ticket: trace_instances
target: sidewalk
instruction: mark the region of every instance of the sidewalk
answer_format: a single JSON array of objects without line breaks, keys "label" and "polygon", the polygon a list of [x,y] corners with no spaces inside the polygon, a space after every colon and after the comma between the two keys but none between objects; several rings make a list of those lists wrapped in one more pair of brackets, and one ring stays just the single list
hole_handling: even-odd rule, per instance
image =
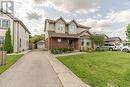
[{"label": "sidewalk", "polygon": [[57,74],[62,83],[64,87],[92,87],[88,85],[83,82],[74,74],[73,73],[72,71],[71,71],[57,59],[56,60],[55,56],[49,53],[48,54],[49,58],[48,56],[49,59],[48,59],[51,64],[53,68]]}]

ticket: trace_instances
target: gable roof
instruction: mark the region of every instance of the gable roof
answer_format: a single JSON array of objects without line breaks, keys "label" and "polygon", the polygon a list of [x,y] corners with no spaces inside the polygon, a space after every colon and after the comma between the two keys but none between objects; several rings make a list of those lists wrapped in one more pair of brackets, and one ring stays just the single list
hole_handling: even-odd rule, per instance
[{"label": "gable roof", "polygon": [[87,36],[83,33],[86,33],[91,36],[92,34],[87,30],[85,30],[79,33],[80,37],[85,36]]},{"label": "gable roof", "polygon": [[54,22],[56,23],[60,20],[61,20],[66,24],[68,23],[61,17],[59,18]]},{"label": "gable roof", "polygon": [[10,14],[6,14],[5,12],[1,11],[0,12],[1,14],[5,14],[6,15],[16,22],[20,23],[25,29],[30,35],[30,32],[21,20],[17,18]]},{"label": "gable roof", "polygon": [[71,24],[73,21],[78,27],[78,24],[74,19],[67,24]]},{"label": "gable roof", "polygon": [[111,37],[107,40],[112,41],[118,40],[122,41],[123,40],[119,37]]},{"label": "gable roof", "polygon": [[86,27],[88,26],[82,25],[77,23],[76,20],[73,20],[68,23],[61,17],[56,20],[46,19],[45,18],[45,23],[44,32],[46,29],[46,24],[47,22],[51,24],[55,24],[57,21],[61,20],[65,22],[66,26],[67,26],[72,22],[74,22],[78,25],[76,26],[80,28],[91,29],[91,27]]}]

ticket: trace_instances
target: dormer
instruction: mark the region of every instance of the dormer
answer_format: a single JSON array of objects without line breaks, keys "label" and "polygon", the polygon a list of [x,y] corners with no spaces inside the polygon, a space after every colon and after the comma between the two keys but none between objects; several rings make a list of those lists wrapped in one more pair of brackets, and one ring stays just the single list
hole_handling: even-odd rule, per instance
[{"label": "dormer", "polygon": [[55,32],[58,33],[65,33],[66,22],[61,16],[60,18],[56,20],[55,25]]},{"label": "dormer", "polygon": [[71,34],[77,34],[77,27],[78,25],[76,21],[74,20],[73,20],[69,22],[68,29],[68,33]]}]

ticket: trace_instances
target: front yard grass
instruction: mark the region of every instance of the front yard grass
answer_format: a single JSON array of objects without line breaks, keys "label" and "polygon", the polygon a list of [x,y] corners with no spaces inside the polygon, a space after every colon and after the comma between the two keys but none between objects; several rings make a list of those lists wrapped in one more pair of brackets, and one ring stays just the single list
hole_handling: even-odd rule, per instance
[{"label": "front yard grass", "polygon": [[0,74],[4,72],[6,70],[12,65],[21,57],[24,55],[21,54],[19,55],[9,55],[7,56],[6,65],[0,66]]},{"label": "front yard grass", "polygon": [[90,85],[93,87],[130,87],[130,53],[116,52],[92,52],[94,53],[89,53],[77,55],[68,56],[58,57],[58,59],[77,75],[81,80]]}]

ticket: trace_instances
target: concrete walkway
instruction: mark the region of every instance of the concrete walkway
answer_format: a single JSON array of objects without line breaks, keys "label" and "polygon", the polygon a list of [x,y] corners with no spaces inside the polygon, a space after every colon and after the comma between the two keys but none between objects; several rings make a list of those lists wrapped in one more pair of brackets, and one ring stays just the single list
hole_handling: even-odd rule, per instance
[{"label": "concrete walkway", "polygon": [[63,87],[59,79],[59,78],[52,67],[49,61],[47,60],[50,58],[48,58],[50,54],[47,53],[49,52],[37,51],[33,51],[29,53],[28,53],[24,56],[16,63],[9,69],[4,73],[1,75],[0,76],[0,87]]}]

